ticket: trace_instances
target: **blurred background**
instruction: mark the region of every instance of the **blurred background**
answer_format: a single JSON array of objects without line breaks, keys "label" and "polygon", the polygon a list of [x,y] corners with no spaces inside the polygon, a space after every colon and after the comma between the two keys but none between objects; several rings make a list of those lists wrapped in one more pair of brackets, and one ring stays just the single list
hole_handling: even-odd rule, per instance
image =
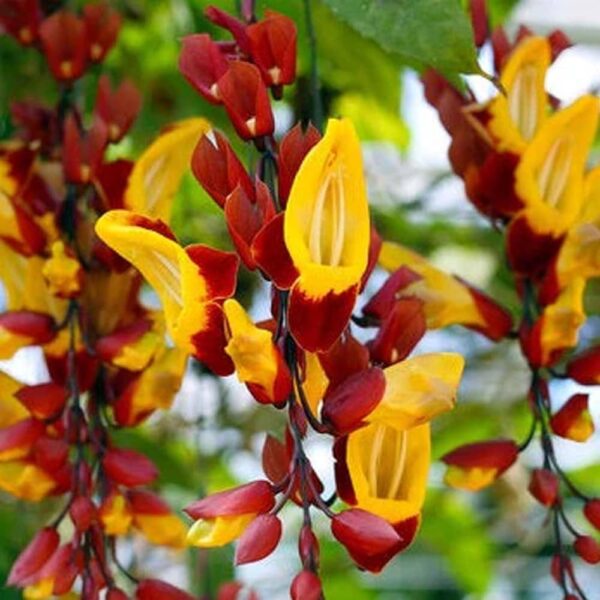
[{"label": "blurred background", "polygon": [[[450,173],[446,155],[448,139],[434,111],[425,103],[418,73],[343,22],[318,0],[313,3],[322,93],[328,114],[352,117],[362,138],[373,215],[382,235],[426,254],[438,265],[477,284],[512,309],[516,307],[510,276],[504,264],[502,240],[466,201],[461,182]],[[317,521],[322,530],[322,568],[326,597],[331,600],[360,600],[484,598],[488,600],[558,598],[558,592],[549,576],[550,530],[539,507],[526,493],[528,465],[536,465],[540,457],[533,444],[521,464],[514,466],[502,480],[483,493],[469,495],[445,489],[440,464],[432,465],[429,494],[421,533],[414,545],[378,576],[364,575],[354,568],[342,547],[331,542],[327,523]],[[174,507],[181,507],[204,493],[261,476],[260,453],[266,430],[281,438],[283,418],[271,408],[258,406],[234,377],[219,381],[192,365],[173,409],[137,429],[116,434],[125,445],[142,450],[159,465],[161,490]],[[120,39],[103,67],[115,81],[130,77],[144,94],[143,111],[131,133],[112,152],[134,158],[169,121],[202,114],[230,134],[223,112],[200,99],[176,69],[181,37],[194,31],[219,33],[202,15],[206,0],[121,0],[113,3],[125,16]],[[514,341],[493,345],[480,336],[459,327],[428,334],[416,351],[455,350],[467,356],[467,369],[456,410],[434,421],[434,456],[439,456],[457,445],[495,435],[524,439],[530,422],[524,400],[528,374]],[[300,510],[284,509],[285,538],[276,553],[259,563],[232,570],[233,548],[175,553],[150,548],[136,538],[122,546],[122,562],[198,593],[214,594],[220,583],[234,577],[252,586],[262,599],[283,600],[297,567],[296,538],[301,521]],[[565,102],[600,85],[600,14],[596,0],[494,0],[491,4],[494,23],[504,22],[510,33],[522,22],[540,34],[561,27],[577,45],[559,57],[548,78],[549,91]],[[0,139],[10,137],[9,101],[33,97],[54,104],[58,92],[40,57],[0,35]],[[200,242],[227,249],[226,228],[220,212],[191,176],[186,179],[176,202],[174,228],[183,243]],[[37,527],[57,511],[55,504],[24,505],[0,494],[0,581],[4,581],[10,565]],[[294,16],[299,27],[299,85],[278,104],[276,116],[279,132],[309,114],[308,80],[309,54],[302,0],[274,0],[257,4]],[[600,495],[600,434],[583,446],[563,440],[558,443],[559,455],[573,479],[592,495]],[[47,378],[37,352],[28,348],[0,367],[30,384]],[[266,294],[253,277],[242,277],[241,296],[256,318],[266,316]],[[330,449],[325,440],[309,439],[309,451],[329,490],[333,489]],[[579,565],[581,585],[600,598],[600,575],[592,567]],[[92,107],[99,72],[85,78],[79,90],[83,106]],[[581,339],[587,345],[600,336],[600,318],[591,317]],[[590,315],[600,315],[599,289],[591,287],[585,302]],[[482,100],[492,93],[489,83],[473,75],[467,79]],[[557,406],[575,390],[563,382],[552,391]],[[480,58],[483,68],[490,71],[490,54],[485,47]],[[235,10],[234,1],[213,0],[220,8]],[[0,589],[1,600],[20,597],[12,590]],[[597,423],[600,417],[597,397],[590,404]],[[583,519],[576,513],[571,518],[576,525]]]}]

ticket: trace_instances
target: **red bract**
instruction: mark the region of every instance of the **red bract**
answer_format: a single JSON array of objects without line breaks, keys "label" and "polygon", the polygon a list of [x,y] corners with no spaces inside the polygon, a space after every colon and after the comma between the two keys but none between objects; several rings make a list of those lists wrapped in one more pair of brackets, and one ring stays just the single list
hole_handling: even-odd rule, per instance
[{"label": "red bract", "polygon": [[102,160],[104,151],[108,140],[107,128],[102,121],[96,120],[87,134],[81,132],[73,115],[69,115],[65,121],[65,127],[63,143],[63,166],[66,180],[72,183],[84,184],[92,180]]},{"label": "red bract", "polygon": [[40,530],[28,545],[21,553],[13,565],[7,579],[7,584],[13,586],[21,584],[40,570],[52,555],[58,546],[60,539],[58,534],[55,529],[47,527]]},{"label": "red bract", "polygon": [[179,59],[179,70],[187,80],[205,99],[214,104],[220,104],[221,100],[217,83],[227,70],[228,62],[218,45],[206,34],[196,34],[183,37],[183,43]]},{"label": "red bract", "polygon": [[0,429],[0,456],[5,460],[22,456],[27,454],[37,439],[41,437],[45,429],[44,423],[32,418],[23,420],[4,428]]},{"label": "red bract", "polygon": [[83,21],[71,12],[61,10],[44,20],[39,30],[42,47],[52,74],[57,80],[69,82],[78,79],[83,73],[85,69],[88,55],[89,41],[86,27]]},{"label": "red bract", "polygon": [[65,441],[61,440],[53,439],[46,437],[42,437],[35,442],[33,449],[33,456],[35,463],[49,472],[55,472],[65,465],[68,458],[69,446]]},{"label": "red bract", "polygon": [[312,564],[318,567],[320,556],[320,548],[318,539],[309,525],[304,525],[301,530],[298,540],[298,551],[303,565],[306,567]]},{"label": "red bract", "polygon": [[600,562],[600,544],[593,538],[589,536],[578,536],[574,542],[573,547],[575,551],[582,559],[591,564],[596,564]]},{"label": "red bract", "polygon": [[39,0],[3,0],[0,4],[0,25],[11,35],[24,45],[32,44],[38,38],[38,29],[43,17],[43,14],[39,4]]},{"label": "red bract", "polygon": [[257,68],[251,64],[239,61],[233,61],[226,72],[218,82],[218,90],[229,117],[237,133],[242,139],[247,140],[272,135],[274,128],[274,121],[266,87]]},{"label": "red bract", "polygon": [[38,419],[48,419],[56,416],[61,413],[66,401],[68,397],[68,391],[63,387],[52,382],[48,383],[23,387],[15,394],[19,401],[26,406],[32,415]]},{"label": "red bract", "polygon": [[326,396],[323,403],[322,416],[323,422],[331,425],[337,435],[344,435],[364,425],[364,420],[374,409],[379,403],[383,397],[386,385],[383,371],[378,368],[371,368],[359,372],[350,377],[335,389],[330,395]]},{"label": "red bract", "polygon": [[600,530],[600,499],[594,498],[587,501],[584,507],[583,511],[586,518],[596,529]]},{"label": "red bract", "polygon": [[588,404],[589,398],[588,394],[575,394],[566,402],[562,408],[551,417],[550,421],[550,425],[554,433],[562,437],[576,441],[583,442],[587,441],[594,431],[594,424],[588,409]]},{"label": "red bract", "polygon": [[369,350],[355,338],[351,335],[349,328],[336,342],[328,351],[319,355],[319,359],[322,367],[326,374],[329,381],[329,385],[328,389],[332,390],[352,376],[361,372],[369,368]]},{"label": "red bract", "polygon": [[178,588],[165,582],[154,579],[144,579],[138,585],[135,595],[135,600],[195,600],[194,597]]},{"label": "red bract", "polygon": [[266,481],[256,481],[234,488],[213,494],[201,500],[194,502],[183,510],[195,520],[248,513],[265,513],[274,506],[274,494],[270,483]]},{"label": "red bract", "polygon": [[305,156],[310,150],[321,138],[321,133],[310,123],[304,131],[300,124],[295,125],[282,139],[279,146],[278,163],[278,196],[284,207],[285,206],[292,184],[298,170]]},{"label": "red bract", "polygon": [[141,95],[135,86],[128,80],[123,81],[117,89],[113,91],[107,76],[103,75],[99,81],[95,105],[95,113],[104,123],[107,129],[109,142],[116,143],[127,133],[140,110],[142,101]]},{"label": "red bract", "polygon": [[106,600],[129,600],[129,598],[121,589],[117,588],[113,588],[108,591],[106,596]]},{"label": "red bract", "polygon": [[208,134],[201,137],[192,155],[191,168],[196,178],[208,194],[222,209],[225,205],[226,199],[239,185],[247,196],[254,197],[254,187],[250,177],[227,140],[220,132],[213,130]]},{"label": "red bract", "polygon": [[291,454],[287,446],[269,434],[267,434],[262,452],[262,463],[263,471],[272,482],[276,484],[284,479],[288,472],[291,459]]},{"label": "red bract", "polygon": [[240,538],[235,557],[235,564],[239,565],[257,561],[271,554],[277,546],[281,538],[282,530],[282,525],[280,519],[274,515],[267,514],[260,515],[249,525]]},{"label": "red bract", "polygon": [[121,24],[121,18],[119,14],[109,6],[108,2],[101,2],[97,4],[88,4],[83,7],[83,15],[89,47],[89,57],[92,62],[101,62],[112,47],[116,41]]},{"label": "red bract", "polygon": [[11,311],[0,314],[0,330],[13,335],[22,337],[28,339],[28,345],[41,345],[50,342],[56,335],[56,331],[54,327],[54,320],[49,316],[45,314],[31,311]]},{"label": "red bract", "polygon": [[210,6],[205,9],[205,14],[208,19],[217,25],[229,31],[233,36],[239,48],[244,54],[249,55],[250,53],[250,44],[248,39],[246,26],[243,22],[224,11],[214,6]]},{"label": "red bract", "polygon": [[92,524],[96,521],[98,516],[96,507],[90,499],[86,497],[80,496],[73,501],[69,510],[69,514],[74,525],[78,532],[83,532],[88,530]]},{"label": "red bract", "polygon": [[489,467],[498,469],[501,473],[513,464],[518,455],[518,446],[511,440],[504,440],[492,440],[467,444],[459,447],[443,456],[441,460],[446,464],[459,466],[464,468],[479,467],[485,468]]},{"label": "red bract", "polygon": [[255,269],[257,265],[252,255],[251,245],[259,230],[275,216],[274,204],[268,188],[264,183],[258,181],[256,185],[256,193],[249,197],[242,187],[238,186],[228,197],[225,206],[225,217],[231,238],[242,261],[250,269]]},{"label": "red bract", "polygon": [[321,582],[319,578],[314,572],[307,570],[303,570],[297,575],[295,577],[291,585],[290,592],[290,596],[292,600],[319,600],[323,599]]},{"label": "red bract", "polygon": [[266,11],[266,17],[258,22],[249,26],[246,30],[247,35],[249,39],[252,59],[260,70],[266,85],[271,86],[279,86],[294,83],[296,72],[296,43],[297,33],[294,21],[288,17],[272,11]]},{"label": "red bract", "polygon": [[529,492],[543,505],[549,507],[555,504],[559,491],[559,482],[555,474],[551,471],[547,469],[536,469],[532,472],[529,487]]},{"label": "red bract", "polygon": [[375,573],[381,571],[402,545],[402,539],[390,523],[378,516],[361,509],[349,509],[333,517],[331,524],[332,533],[337,540],[344,545],[352,558],[360,567]]},{"label": "red bract", "polygon": [[567,369],[568,376],[574,379],[579,383],[586,385],[594,385],[600,382],[600,346],[595,346],[578,355],[568,364]]},{"label": "red bract", "polygon": [[132,450],[124,449],[111,449],[105,455],[103,461],[103,466],[107,476],[115,482],[123,485],[129,487],[148,484],[158,477],[158,472],[154,464],[145,456]]}]

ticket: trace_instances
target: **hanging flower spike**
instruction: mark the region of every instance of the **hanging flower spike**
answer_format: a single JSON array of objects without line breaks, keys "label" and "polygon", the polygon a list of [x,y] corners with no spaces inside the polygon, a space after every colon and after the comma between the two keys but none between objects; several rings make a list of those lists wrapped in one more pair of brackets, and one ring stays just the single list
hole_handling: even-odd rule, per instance
[{"label": "hanging flower spike", "polygon": [[281,353],[273,342],[271,331],[255,326],[241,305],[234,299],[225,300],[223,307],[226,319],[226,335],[228,342],[225,351],[232,359],[239,380],[245,383],[252,394],[260,403],[270,403],[280,406],[284,404],[292,390],[291,376]]},{"label": "hanging flower spike", "polygon": [[298,276],[291,288],[288,313],[290,331],[300,345],[307,351],[324,351],[331,347],[348,323],[368,261],[370,225],[360,146],[351,121],[330,119],[324,137],[307,154],[298,171],[293,183],[284,216],[284,241]]},{"label": "hanging flower spike", "polygon": [[193,150],[198,140],[210,130],[210,124],[203,118],[191,118],[173,124],[164,130],[136,162],[129,179],[124,202],[125,208],[133,211],[169,223],[172,203],[182,177],[188,169]]},{"label": "hanging flower spike", "polygon": [[462,446],[443,456],[442,460],[448,467],[445,477],[446,484],[456,488],[472,491],[477,491],[491,484],[507,470],[516,460],[518,456],[518,447],[512,440],[491,440],[490,441],[478,442]]},{"label": "hanging flower spike", "polygon": [[56,12],[44,20],[39,29],[39,35],[42,43],[42,47],[52,74],[58,81],[71,82],[79,78],[84,72],[88,56],[89,46],[89,39],[84,21],[68,11],[62,10]]},{"label": "hanging flower spike", "polygon": [[531,36],[522,40],[510,56],[502,70],[500,81],[507,94],[500,94],[490,102],[488,109],[490,116],[487,127],[497,143],[498,150],[522,154],[546,119],[548,101],[545,86],[546,73],[551,61],[551,50],[549,40],[544,37]]},{"label": "hanging flower spike", "polygon": [[[422,300],[428,329],[435,329],[454,324],[460,324],[475,330],[495,341],[507,336],[512,327],[512,319],[509,313],[485,294],[467,283],[438,269],[421,256],[407,248],[391,242],[383,242],[378,263],[389,272],[396,272],[403,266],[420,277],[415,279],[407,278],[405,273],[395,282],[391,282],[398,288],[392,297],[415,297]],[[381,293],[395,291],[382,289]],[[381,319],[386,314],[376,314]],[[369,315],[369,304],[365,309]]]},{"label": "hanging flower spike", "polygon": [[258,68],[249,63],[240,61],[233,61],[229,65],[227,70],[217,83],[219,97],[221,98],[230,119],[238,135],[245,141],[272,135],[274,130],[274,120],[267,91]]},{"label": "hanging flower spike", "polygon": [[226,343],[223,328],[222,301],[234,294],[239,261],[235,255],[200,245],[189,246],[184,249],[178,244],[169,228],[161,220],[155,220],[125,211],[109,211],[97,221],[96,232],[104,242],[135,267],[155,290],[162,303],[168,332],[177,346],[194,356],[217,374],[222,375],[233,373],[233,364],[224,349]]},{"label": "hanging flower spike", "polygon": [[267,10],[264,18],[248,27],[246,31],[250,44],[252,60],[260,70],[264,81],[267,86],[281,86],[293,83],[296,75],[296,45],[297,31],[294,21],[288,17],[275,12]]},{"label": "hanging flower spike", "polygon": [[228,196],[239,186],[248,197],[254,198],[254,185],[249,175],[226,138],[219,131],[212,129],[203,133],[193,153],[191,167],[195,177],[207,193],[220,207],[224,208]]},{"label": "hanging flower spike", "polygon": [[94,109],[95,115],[104,122],[108,132],[108,138],[111,143],[117,143],[126,135],[140,110],[142,102],[141,94],[135,86],[128,80],[123,81],[116,90],[112,90],[109,78],[103,74],[99,80]]},{"label": "hanging flower spike", "polygon": [[525,208],[510,225],[507,234],[507,248],[512,267],[518,272],[527,274],[542,271],[558,249],[562,237],[575,222],[581,210],[584,192],[584,169],[597,126],[600,103],[594,96],[583,96],[571,105],[557,112],[546,120],[523,154],[515,173],[515,187],[517,194],[524,202]]},{"label": "hanging flower spike", "polygon": [[97,4],[86,4],[83,8],[83,16],[89,48],[89,57],[92,62],[97,63],[102,62],[107,54],[115,43],[121,26],[121,17],[119,13],[111,8],[107,2],[100,2]]},{"label": "hanging flower spike", "polygon": [[195,34],[184,37],[178,65],[180,71],[191,85],[208,101],[214,104],[222,103],[217,83],[227,70],[228,62],[218,45],[206,34]]},{"label": "hanging flower spike", "polygon": [[214,547],[226,545],[240,536],[251,522],[260,514],[268,512],[274,505],[274,494],[270,484],[266,481],[257,481],[215,494],[191,504],[184,511],[196,521],[188,532],[188,543],[200,547]]},{"label": "hanging flower spike", "polygon": [[38,0],[4,0],[0,8],[0,23],[6,32],[10,34],[23,45],[30,45],[35,42],[38,36],[38,30],[43,18],[43,14]]}]

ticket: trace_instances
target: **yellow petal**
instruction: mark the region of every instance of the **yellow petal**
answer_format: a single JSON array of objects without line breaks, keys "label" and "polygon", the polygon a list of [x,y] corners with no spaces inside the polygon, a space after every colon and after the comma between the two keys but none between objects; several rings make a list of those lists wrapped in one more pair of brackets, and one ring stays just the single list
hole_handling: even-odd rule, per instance
[{"label": "yellow petal", "polygon": [[55,487],[55,482],[43,471],[34,465],[23,461],[14,461],[12,462],[0,463],[0,488],[18,498],[35,502],[40,500],[47,496],[50,491]]},{"label": "yellow petal", "polygon": [[107,535],[125,535],[128,531],[133,519],[131,508],[125,497],[119,493],[114,493],[106,499],[100,509],[100,519],[104,530]]},{"label": "yellow petal", "polygon": [[527,207],[546,215],[545,222],[538,230],[550,233],[560,233],[569,228],[578,217],[582,205],[584,189],[583,183],[585,166],[598,123],[599,99],[589,95],[581,98],[568,107],[559,111],[547,120],[525,151],[515,173],[515,190]]},{"label": "yellow petal", "polygon": [[303,390],[309,406],[313,415],[318,416],[319,412],[319,407],[325,393],[329,384],[329,380],[322,367],[319,359],[317,353],[305,352],[305,375],[303,385]]},{"label": "yellow petal", "polygon": [[175,548],[184,548],[186,541],[186,527],[179,518],[172,514],[163,514],[159,515],[149,514],[134,514],[134,524],[147,539],[150,543]]},{"label": "yellow petal", "polygon": [[487,126],[498,144],[498,150],[509,151],[520,154],[535,135],[546,118],[547,104],[547,96],[545,90],[545,76],[551,60],[551,52],[550,45],[546,37],[529,36],[523,40],[511,54],[501,73],[500,81],[506,91],[506,95],[500,94],[489,104],[490,120]]},{"label": "yellow petal", "polygon": [[23,591],[23,596],[24,600],[44,600],[53,597],[54,577],[47,577],[33,584],[26,586]]},{"label": "yellow petal", "polygon": [[349,120],[330,119],[324,137],[307,154],[294,180],[285,212],[284,227],[284,240],[294,264],[299,271],[303,290],[312,297],[321,297],[332,291],[338,293],[358,284],[367,266],[370,232],[368,204],[364,179],[360,145],[353,126]]},{"label": "yellow petal", "polygon": [[193,150],[200,137],[212,128],[207,120],[200,118],[192,118],[174,124],[157,138],[136,163],[129,179],[124,202],[125,207],[141,214],[169,222],[173,199],[183,175],[189,167]]},{"label": "yellow petal", "polygon": [[15,396],[16,392],[20,390],[23,386],[22,384],[5,373],[0,372],[0,428],[5,428],[29,417],[29,412]]},{"label": "yellow petal", "polygon": [[449,486],[457,489],[461,489],[471,491],[477,491],[488,486],[496,480],[498,470],[495,468],[483,468],[477,467],[466,469],[453,465],[448,467],[444,477],[445,483]]},{"label": "yellow petal", "polygon": [[61,241],[57,241],[52,244],[51,251],[51,258],[45,261],[42,271],[44,277],[48,283],[51,293],[62,298],[69,298],[79,293],[81,286],[82,270],[79,261],[67,254],[65,244]]},{"label": "yellow petal", "polygon": [[195,522],[187,533],[187,542],[191,545],[199,547],[217,547],[225,545],[231,542],[239,537],[250,523],[255,519],[257,513],[249,513],[234,516],[218,517],[211,519],[201,519]]},{"label": "yellow petal", "polygon": [[386,386],[383,398],[373,412],[367,417],[367,421],[373,423],[383,423],[390,427],[400,430],[404,430],[429,421],[436,416],[453,408],[456,400],[456,394],[464,366],[463,356],[452,353],[437,353],[417,356],[400,362],[384,370]]},{"label": "yellow petal", "polygon": [[402,432],[378,423],[369,425],[350,434],[348,440],[346,462],[357,501],[356,506],[378,515],[392,523],[396,523],[419,514],[425,498],[430,459],[430,429],[428,423]]}]

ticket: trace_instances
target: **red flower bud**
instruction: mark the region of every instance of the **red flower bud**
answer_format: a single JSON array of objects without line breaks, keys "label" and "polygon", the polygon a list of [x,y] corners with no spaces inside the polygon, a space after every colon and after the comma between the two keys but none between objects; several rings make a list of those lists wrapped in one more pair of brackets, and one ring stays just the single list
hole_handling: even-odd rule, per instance
[{"label": "red flower bud", "polygon": [[552,577],[559,585],[562,580],[561,574],[565,572],[572,576],[573,570],[571,561],[568,556],[556,554],[552,557],[550,571]]},{"label": "red flower bud", "polygon": [[51,473],[55,472],[65,465],[68,458],[69,446],[65,441],[46,437],[42,437],[37,440],[33,446],[33,458],[35,463],[45,470]]},{"label": "red flower bud", "polygon": [[319,360],[329,380],[330,390],[345,382],[352,375],[365,371],[369,368],[369,350],[362,344],[347,330],[338,339],[331,348],[324,353],[319,354]]},{"label": "red flower bud", "polygon": [[101,62],[112,47],[116,41],[121,24],[121,18],[118,12],[112,9],[109,4],[104,2],[96,4],[86,4],[83,8],[83,15],[89,47],[89,57],[92,62]]},{"label": "red flower bud", "polygon": [[251,54],[253,62],[259,67],[265,84],[269,86],[279,86],[294,83],[296,72],[296,45],[297,33],[294,21],[288,17],[272,11],[266,11],[266,17],[258,22],[247,27],[246,32],[250,41]]},{"label": "red flower bud", "polygon": [[222,103],[218,88],[217,83],[227,70],[228,62],[218,45],[206,34],[195,34],[184,37],[178,65],[180,71],[191,85],[208,101],[214,104]]},{"label": "red flower bud", "polygon": [[96,120],[89,131],[85,135],[80,131],[74,116],[70,114],[65,121],[65,126],[63,144],[63,166],[66,180],[72,183],[88,183],[95,175],[102,161],[105,148],[108,142],[108,135],[107,128],[103,121]]},{"label": "red flower bud", "polygon": [[559,491],[559,481],[555,474],[549,470],[545,469],[536,469],[532,472],[528,491],[543,505],[549,507],[555,504]]},{"label": "red flower bud", "polygon": [[60,538],[55,529],[47,527],[39,531],[27,546],[21,553],[13,565],[7,579],[7,584],[11,586],[20,585],[43,567],[54,552],[58,546]]},{"label": "red flower bud", "polygon": [[103,465],[106,475],[116,483],[129,487],[148,484],[158,477],[158,472],[154,464],[145,456],[135,451],[126,449],[111,449],[105,455],[103,461]]},{"label": "red flower bud", "polygon": [[576,553],[585,561],[591,564],[596,564],[600,562],[600,544],[595,539],[590,536],[584,536],[586,535],[577,537],[573,544],[573,547]]},{"label": "red flower bud", "polygon": [[254,519],[246,529],[239,540],[235,556],[235,564],[239,565],[257,561],[269,556],[276,548],[281,538],[282,530],[282,525],[280,520],[277,516],[269,514],[263,514]]},{"label": "red flower bud", "polygon": [[140,110],[142,102],[141,94],[133,84],[127,80],[123,81],[115,91],[111,89],[110,81],[106,75],[100,76],[94,110],[98,118],[103,121],[107,129],[109,141],[113,143],[120,141],[130,128]]},{"label": "red flower bud", "polygon": [[279,483],[288,473],[290,464],[291,456],[287,446],[269,434],[267,434],[263,448],[262,455],[262,466],[264,472],[273,483]]},{"label": "red flower bud", "polygon": [[274,504],[274,495],[270,482],[259,480],[227,490],[213,494],[201,500],[194,502],[183,510],[195,520],[250,513],[264,513],[270,510]]},{"label": "red flower bud", "polygon": [[227,140],[220,132],[213,130],[207,135],[203,135],[198,142],[192,156],[191,165],[194,175],[203,188],[220,207],[224,208],[227,198],[239,185],[251,200],[254,200],[254,186],[250,177]]},{"label": "red flower bud", "polygon": [[138,600],[195,600],[194,597],[180,589],[165,582],[154,579],[147,579],[140,582],[136,590],[135,599]]},{"label": "red flower bud", "polygon": [[38,0],[4,0],[0,5],[0,24],[4,30],[15,38],[23,45],[30,45],[37,39],[39,26],[42,20],[43,16]]},{"label": "red flower bud", "polygon": [[218,90],[231,121],[239,136],[245,140],[271,135],[274,130],[274,121],[267,91],[258,69],[253,65],[240,61],[235,61],[229,64],[228,69],[218,82]]},{"label": "red flower bud", "polygon": [[292,600],[320,600],[323,598],[321,581],[317,575],[311,571],[303,570],[297,575],[295,577],[291,585],[290,592],[290,596]]},{"label": "red flower bud", "polygon": [[95,505],[88,497],[80,496],[73,501],[69,510],[69,514],[75,527],[78,532],[82,532],[87,531],[90,527],[97,519],[97,510]]},{"label": "red flower bud", "polygon": [[64,10],[56,12],[44,20],[39,29],[39,33],[43,50],[53,75],[58,81],[72,81],[78,79],[84,72],[88,55],[89,41],[88,34],[84,21],[72,13]]},{"label": "red flower bud", "polygon": [[562,408],[551,417],[550,425],[554,433],[560,436],[575,441],[584,442],[594,433],[594,424],[588,409],[588,402],[589,398],[588,394],[575,394],[566,402]]},{"label": "red flower bud", "polygon": [[65,405],[68,395],[67,389],[50,381],[49,383],[27,386],[20,389],[15,395],[19,400],[30,412],[36,418],[42,420],[55,417],[61,413]]},{"label": "red flower bud", "polygon": [[586,385],[594,385],[600,382],[600,346],[594,346],[574,358],[567,366],[567,375],[579,383]]},{"label": "red flower bud", "polygon": [[402,540],[392,525],[380,517],[361,509],[349,509],[335,516],[331,522],[331,529],[335,538],[344,545],[352,558],[360,567],[375,573],[379,572],[396,553],[402,545]]},{"label": "red flower bud", "polygon": [[312,529],[309,525],[304,525],[300,533],[298,540],[298,548],[301,561],[303,566],[307,569],[311,564],[315,567],[319,566],[320,551],[319,542]]},{"label": "red flower bud", "polygon": [[310,150],[321,138],[321,133],[310,123],[304,131],[300,124],[295,125],[282,139],[279,146],[278,163],[278,190],[280,202],[285,206],[293,181],[300,166],[304,158]]},{"label": "red flower bud", "polygon": [[595,499],[588,500],[585,505],[583,511],[586,518],[597,530],[600,530],[600,499],[594,498]]},{"label": "red flower bud", "polygon": [[349,378],[336,388],[332,393],[325,397],[322,410],[322,418],[323,422],[332,426],[338,435],[349,433],[364,424],[364,419],[370,414],[383,398],[386,384],[384,375],[382,370],[376,367],[357,373]]},{"label": "red flower bud", "polygon": [[229,31],[233,36],[239,48],[244,54],[249,55],[250,53],[250,45],[246,31],[246,25],[241,21],[224,11],[214,6],[208,6],[205,10],[205,16],[211,21],[217,25]]}]

